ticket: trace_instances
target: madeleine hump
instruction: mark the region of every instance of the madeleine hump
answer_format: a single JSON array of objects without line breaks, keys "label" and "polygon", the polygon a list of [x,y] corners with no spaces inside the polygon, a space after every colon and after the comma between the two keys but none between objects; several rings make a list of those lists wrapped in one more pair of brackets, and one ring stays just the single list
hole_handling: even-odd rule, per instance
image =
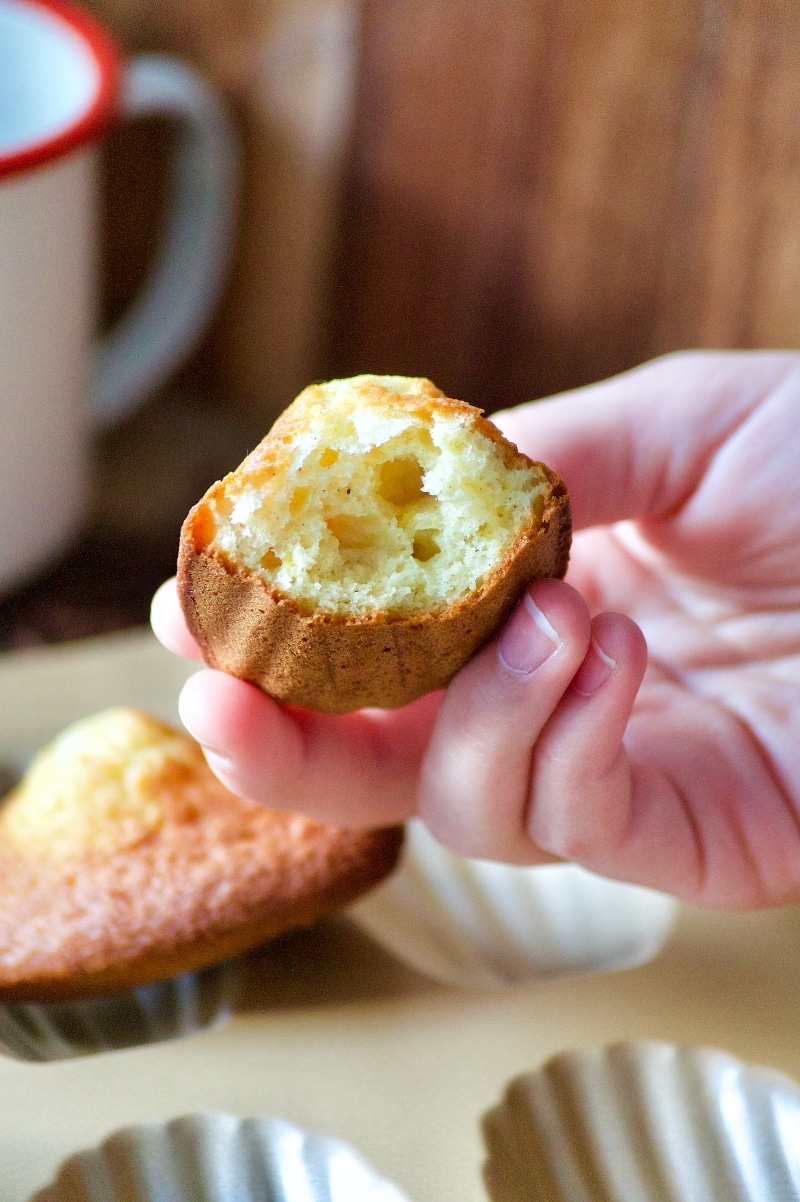
[{"label": "madeleine hump", "polygon": [[549,468],[522,455],[476,407],[447,397],[427,379],[366,375],[306,387],[241,466],[211,487],[187,517],[182,528],[178,566],[178,589],[187,622],[209,665],[254,683],[279,701],[337,714],[368,706],[397,707],[444,686],[504,622],[530,581],[565,575],[569,555],[571,524],[567,487]]},{"label": "madeleine hump", "polygon": [[213,966],[342,908],[393,871],[402,845],[402,827],[357,831],[335,829],[290,812],[275,811],[232,795],[213,775],[197,743],[152,716],[128,707],[115,707],[87,717],[66,728],[34,758],[21,781],[0,805],[0,1003],[60,1001],[137,988]]}]

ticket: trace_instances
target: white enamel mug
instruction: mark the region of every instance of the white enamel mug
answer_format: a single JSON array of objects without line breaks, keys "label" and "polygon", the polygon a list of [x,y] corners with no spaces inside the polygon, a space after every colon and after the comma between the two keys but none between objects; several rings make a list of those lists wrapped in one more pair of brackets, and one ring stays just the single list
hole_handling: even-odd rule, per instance
[{"label": "white enamel mug", "polygon": [[[183,62],[167,56],[140,56],[123,64],[111,39],[92,17],[62,0],[0,0],[0,594],[30,577],[68,544],[84,517],[91,484],[88,466],[92,432],[117,420],[153,392],[183,360],[200,335],[219,297],[232,238],[237,174],[235,142],[229,118],[217,93]],[[109,334],[98,341],[95,326],[98,266],[97,178],[99,141],[112,123],[154,113],[175,120],[178,132],[171,169],[169,209],[156,262],[138,297]]]}]

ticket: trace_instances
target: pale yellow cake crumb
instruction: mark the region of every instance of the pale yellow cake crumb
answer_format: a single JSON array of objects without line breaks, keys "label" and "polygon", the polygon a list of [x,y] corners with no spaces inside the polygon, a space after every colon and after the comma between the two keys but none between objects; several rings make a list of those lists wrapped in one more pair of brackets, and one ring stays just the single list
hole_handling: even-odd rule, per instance
[{"label": "pale yellow cake crumb", "polygon": [[[307,415],[307,426],[281,445],[281,456],[255,472],[231,473],[208,503],[214,529],[210,546],[306,607],[338,614],[358,614],[377,610],[395,614],[437,609],[476,591],[538,508],[540,513],[552,486],[540,467],[521,458],[511,467],[500,443],[477,430],[468,412],[443,412],[422,402],[443,395],[426,380],[366,375],[307,388],[299,400]],[[398,408],[397,397],[420,401]]]}]

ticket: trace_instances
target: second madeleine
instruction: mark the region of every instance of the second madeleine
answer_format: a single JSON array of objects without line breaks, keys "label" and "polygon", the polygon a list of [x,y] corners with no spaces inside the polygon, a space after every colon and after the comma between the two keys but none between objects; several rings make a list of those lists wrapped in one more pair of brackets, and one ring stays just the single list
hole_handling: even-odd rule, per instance
[{"label": "second madeleine", "polygon": [[393,871],[402,845],[403,829],[347,830],[330,827],[297,814],[270,809],[234,796],[215,778],[196,742],[148,714],[128,707],[113,707],[73,723],[37,754],[19,784],[2,801],[0,813],[0,1004],[66,1001],[137,989],[215,965],[342,908]]},{"label": "second madeleine", "polygon": [[189,514],[182,529],[178,571],[179,594],[187,621],[209,664],[254,683],[280,701],[336,714],[367,706],[396,707],[445,685],[507,618],[526,585],[536,578],[564,576],[570,547],[570,511],[566,486],[550,469],[525,457],[475,407],[447,397],[426,379],[365,375],[306,388],[239,468],[212,486]]}]

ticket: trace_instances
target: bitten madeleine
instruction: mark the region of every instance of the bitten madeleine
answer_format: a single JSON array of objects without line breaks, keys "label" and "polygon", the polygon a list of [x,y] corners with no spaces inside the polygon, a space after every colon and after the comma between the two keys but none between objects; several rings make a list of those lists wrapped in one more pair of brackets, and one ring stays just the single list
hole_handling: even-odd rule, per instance
[{"label": "bitten madeleine", "polygon": [[87,996],[146,984],[214,964],[345,905],[384,877],[395,865],[402,842],[401,828],[357,832],[333,829],[294,814],[272,811],[234,796],[212,775],[198,746],[186,736],[137,710],[115,707],[70,726],[35,758],[22,781],[0,804],[0,1001],[44,1001]]},{"label": "bitten madeleine", "polygon": [[474,406],[448,398],[427,379],[367,375],[306,388],[239,468],[212,486],[190,513],[182,528],[178,568],[179,595],[188,624],[208,664],[255,683],[277,700],[334,713],[370,706],[396,707],[445,685],[506,619],[527,584],[538,577],[563,577],[568,562],[571,528],[567,488],[553,472],[523,455]]}]

